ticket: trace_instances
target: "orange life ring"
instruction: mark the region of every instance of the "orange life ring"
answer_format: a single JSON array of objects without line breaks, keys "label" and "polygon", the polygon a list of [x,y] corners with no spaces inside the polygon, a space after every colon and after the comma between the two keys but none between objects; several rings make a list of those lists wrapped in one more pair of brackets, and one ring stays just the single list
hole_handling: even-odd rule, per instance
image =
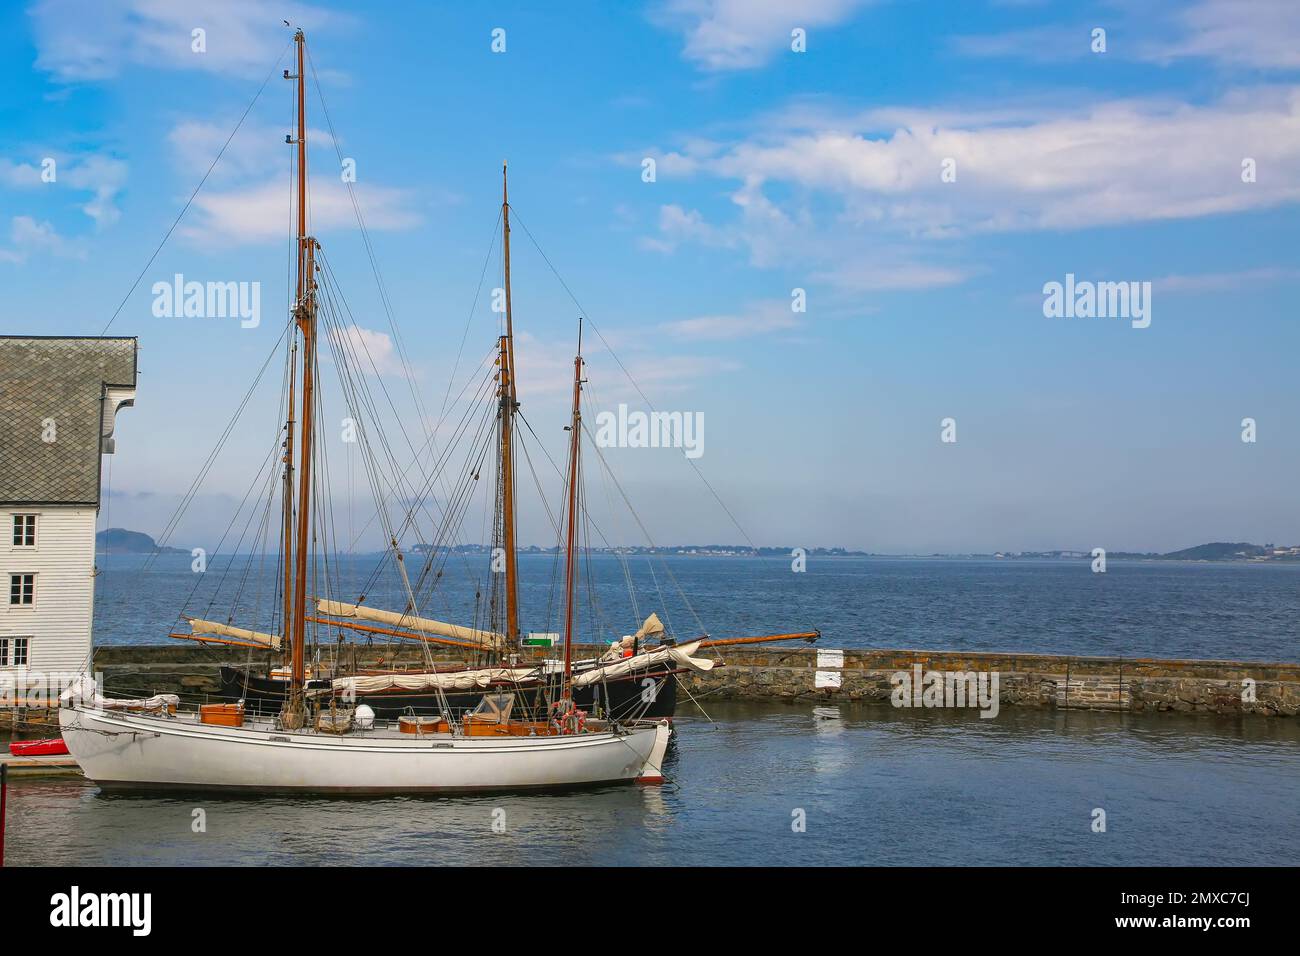
[{"label": "orange life ring", "polygon": [[580,733],[585,727],[587,713],[577,707],[570,700],[568,708],[564,710],[564,701],[556,701],[552,706],[552,723],[561,734],[569,733],[569,723],[571,718],[575,719],[576,728],[574,732]]}]

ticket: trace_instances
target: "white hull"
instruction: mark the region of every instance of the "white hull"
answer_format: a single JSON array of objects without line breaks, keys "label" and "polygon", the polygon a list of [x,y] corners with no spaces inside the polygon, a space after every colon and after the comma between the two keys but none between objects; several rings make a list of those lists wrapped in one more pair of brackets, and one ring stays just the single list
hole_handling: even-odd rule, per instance
[{"label": "white hull", "polygon": [[60,708],[61,731],[71,753],[90,779],[101,785],[358,793],[492,791],[569,787],[605,783],[662,780],[661,766],[671,730],[666,722],[625,732],[536,737],[418,737],[377,731],[339,736],[277,730],[270,723],[237,728],[206,725],[184,718],[131,714],[68,706]]}]

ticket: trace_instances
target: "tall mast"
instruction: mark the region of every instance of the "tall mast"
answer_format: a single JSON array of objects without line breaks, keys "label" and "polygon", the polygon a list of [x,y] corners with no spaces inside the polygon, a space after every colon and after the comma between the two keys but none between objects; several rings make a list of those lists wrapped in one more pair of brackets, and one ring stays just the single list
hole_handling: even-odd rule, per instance
[{"label": "tall mast", "polygon": [[576,573],[575,552],[577,491],[581,422],[580,400],[582,378],[581,335],[582,322],[579,318],[578,348],[574,363],[574,380],[570,440],[565,563],[565,588],[564,668],[561,699],[566,705],[571,699],[571,666],[574,618],[574,594]]},{"label": "tall mast", "polygon": [[[282,653],[291,660],[295,641],[292,623],[294,618],[294,533],[294,495],[293,491],[297,364],[297,335],[290,334],[289,375],[284,453],[283,520],[282,536],[283,596],[281,635]],[[305,36],[301,30],[296,30],[295,35],[297,74],[292,76],[286,68],[284,78],[297,80],[297,157],[298,205],[296,254],[297,258],[297,281],[293,319],[298,322],[298,310],[304,299],[303,244],[306,232],[305,177],[305,106],[303,70]],[[287,135],[286,142],[293,141]]]},{"label": "tall mast", "polygon": [[[307,557],[310,544],[312,467],[314,451],[314,394],[315,336],[314,256],[316,243],[307,233],[307,138],[305,108],[305,36],[300,28],[295,34],[297,74],[297,123],[297,292],[294,320],[301,338],[302,376],[300,452],[298,458],[297,528],[292,537],[294,567],[292,604],[287,622],[292,650],[290,691],[282,717],[286,729],[297,729],[305,723],[305,670]],[[290,552],[286,549],[286,563]]]},{"label": "tall mast", "polygon": [[500,385],[500,470],[502,495],[503,549],[505,553],[506,637],[508,642],[517,643],[519,637],[518,604],[517,550],[516,544],[514,470],[512,454],[513,421],[517,406],[515,385],[510,270],[510,234],[508,192],[506,164],[503,162],[503,200],[502,204],[505,313],[505,332],[499,343]]},{"label": "tall mast", "polygon": [[293,581],[292,569],[294,496],[293,491],[294,463],[294,427],[295,423],[297,340],[292,334],[289,358],[289,378],[287,404],[287,416],[284,445],[283,508],[283,523],[281,548],[283,581],[282,588],[281,647],[282,663],[287,663],[291,654],[290,639],[290,623],[292,619]]}]

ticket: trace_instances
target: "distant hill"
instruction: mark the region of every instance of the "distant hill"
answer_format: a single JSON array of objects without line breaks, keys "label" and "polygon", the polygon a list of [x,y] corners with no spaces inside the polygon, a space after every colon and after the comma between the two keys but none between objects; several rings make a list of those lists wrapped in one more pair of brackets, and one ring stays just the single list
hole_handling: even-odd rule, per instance
[{"label": "distant hill", "polygon": [[120,528],[112,528],[96,533],[96,551],[100,553],[119,554],[150,554],[156,551],[163,554],[190,553],[183,549],[168,547],[159,548],[155,541],[149,534]]},{"label": "distant hill", "polygon": [[1213,542],[1165,554],[1163,557],[1168,560],[1203,560],[1207,561],[1230,560],[1259,557],[1272,553],[1272,548],[1244,542],[1231,543],[1225,542]]}]

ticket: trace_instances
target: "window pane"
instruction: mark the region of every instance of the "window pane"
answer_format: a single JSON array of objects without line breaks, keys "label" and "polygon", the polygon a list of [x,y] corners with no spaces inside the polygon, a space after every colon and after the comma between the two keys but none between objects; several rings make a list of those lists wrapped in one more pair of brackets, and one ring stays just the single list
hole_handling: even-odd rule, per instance
[{"label": "window pane", "polygon": [[9,643],[8,639],[0,639],[0,666],[8,666],[9,648]]},{"label": "window pane", "polygon": [[29,573],[11,575],[10,598],[10,605],[32,605],[34,601],[34,573]]},{"label": "window pane", "polygon": [[18,638],[14,640],[13,664],[16,666],[23,666],[27,664],[28,658],[28,638]]},{"label": "window pane", "polygon": [[25,547],[35,546],[37,516],[32,514],[13,515],[12,542],[14,546]]}]

